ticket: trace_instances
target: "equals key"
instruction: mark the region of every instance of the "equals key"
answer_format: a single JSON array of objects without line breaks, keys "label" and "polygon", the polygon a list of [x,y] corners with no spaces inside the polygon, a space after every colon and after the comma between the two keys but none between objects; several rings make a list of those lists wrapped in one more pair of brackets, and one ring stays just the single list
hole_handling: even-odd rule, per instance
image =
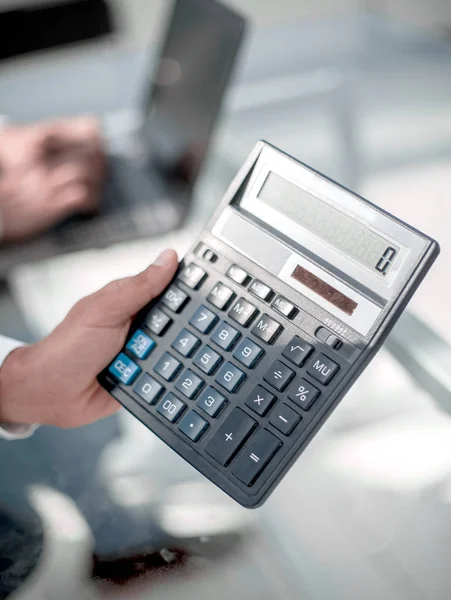
[{"label": "equals key", "polygon": [[252,485],[271,460],[282,445],[282,443],[275,435],[264,429],[260,429],[251,439],[249,443],[244,448],[234,463],[232,463],[232,473],[241,481],[248,486]]}]

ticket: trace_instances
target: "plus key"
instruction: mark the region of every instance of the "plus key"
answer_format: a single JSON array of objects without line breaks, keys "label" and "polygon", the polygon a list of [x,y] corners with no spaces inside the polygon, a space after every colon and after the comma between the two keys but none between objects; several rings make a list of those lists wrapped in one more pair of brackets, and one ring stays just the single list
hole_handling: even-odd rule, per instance
[{"label": "plus key", "polygon": [[256,422],[240,409],[236,408],[231,413],[205,448],[206,452],[222,465],[226,465],[240,448],[256,426]]}]

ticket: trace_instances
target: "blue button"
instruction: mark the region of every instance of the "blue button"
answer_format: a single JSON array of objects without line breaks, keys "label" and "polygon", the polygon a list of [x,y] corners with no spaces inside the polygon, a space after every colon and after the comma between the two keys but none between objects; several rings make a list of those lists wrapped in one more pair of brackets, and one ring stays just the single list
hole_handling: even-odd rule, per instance
[{"label": "blue button", "polygon": [[138,329],[133,335],[128,342],[125,348],[136,357],[140,359],[146,359],[155,346],[156,345],[155,341],[143,332],[142,330]]},{"label": "blue button", "polygon": [[131,384],[136,378],[141,371],[141,368],[128,357],[124,353],[120,353],[114,361],[109,368],[109,372],[117,379],[123,383],[127,385]]}]

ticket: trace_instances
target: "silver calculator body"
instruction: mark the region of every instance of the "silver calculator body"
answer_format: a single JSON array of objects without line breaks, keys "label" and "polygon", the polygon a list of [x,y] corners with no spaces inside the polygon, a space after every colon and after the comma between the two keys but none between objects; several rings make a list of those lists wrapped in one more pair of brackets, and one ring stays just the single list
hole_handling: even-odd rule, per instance
[{"label": "silver calculator body", "polygon": [[374,356],[440,251],[435,241],[265,142],[258,143],[230,186],[207,227],[180,264],[179,271],[170,286],[137,317],[123,350],[100,376],[101,384],[124,406],[176,452],[243,506],[256,508],[266,500]]}]

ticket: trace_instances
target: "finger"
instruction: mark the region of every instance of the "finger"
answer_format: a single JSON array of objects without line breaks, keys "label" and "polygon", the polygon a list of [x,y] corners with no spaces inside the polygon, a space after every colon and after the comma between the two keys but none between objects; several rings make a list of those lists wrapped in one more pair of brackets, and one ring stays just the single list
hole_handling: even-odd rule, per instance
[{"label": "finger", "polygon": [[169,283],[175,274],[178,264],[177,254],[172,250],[164,250],[155,262],[144,271],[137,275],[112,282],[101,290],[90,297],[88,310],[92,320],[96,320],[91,324],[116,327],[130,319],[154,298],[160,294]]},{"label": "finger", "polygon": [[55,120],[42,124],[42,132],[47,135],[49,143],[58,141],[75,142],[94,142],[100,139],[100,122],[94,117],[84,116],[67,119]]},{"label": "finger", "polygon": [[48,216],[49,222],[56,223],[74,214],[83,212],[83,213],[96,210],[92,200],[94,193],[89,183],[85,182],[71,184],[62,188],[53,194],[52,201],[47,203],[45,207],[45,211]]},{"label": "finger", "polygon": [[43,144],[45,157],[50,163],[57,162],[68,153],[72,153],[76,152],[80,155],[86,157],[94,163],[97,171],[102,171],[104,167],[103,150],[103,146],[99,121],[93,117],[79,117],[70,119],[49,122],[43,131],[45,138]]},{"label": "finger", "polygon": [[95,184],[101,183],[102,175],[94,166],[92,162],[86,157],[73,155],[67,157],[59,163],[48,169],[48,176],[50,184],[56,187],[65,186],[69,184],[84,181],[91,182]]},{"label": "finger", "polygon": [[79,425],[86,425],[95,422],[100,419],[106,418],[115,414],[121,409],[121,405],[109,394],[102,388],[98,386],[94,394],[87,405],[81,417],[82,421]]}]

